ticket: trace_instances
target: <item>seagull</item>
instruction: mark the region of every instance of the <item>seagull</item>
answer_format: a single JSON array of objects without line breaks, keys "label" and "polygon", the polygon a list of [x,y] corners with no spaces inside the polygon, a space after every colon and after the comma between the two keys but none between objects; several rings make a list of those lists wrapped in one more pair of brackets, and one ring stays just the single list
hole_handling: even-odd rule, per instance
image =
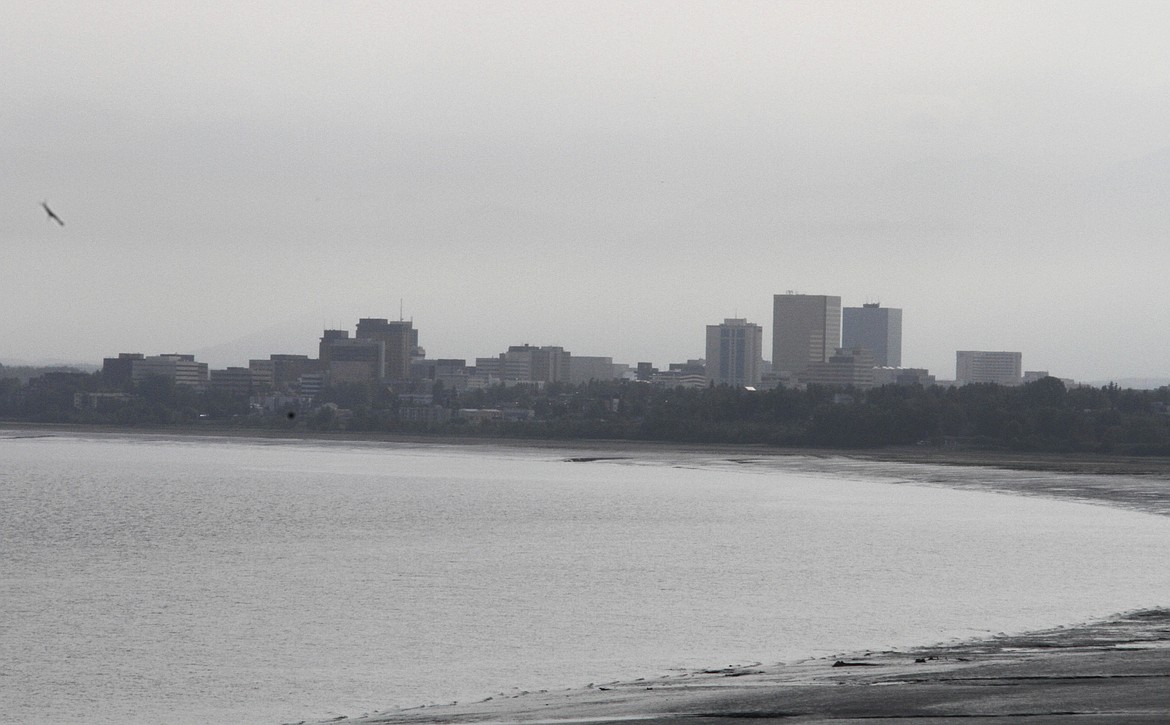
[{"label": "seagull", "polygon": [[64,226],[64,222],[54,213],[48,205],[46,201],[42,201],[41,205],[47,214],[50,219],[57,222],[60,226]]}]

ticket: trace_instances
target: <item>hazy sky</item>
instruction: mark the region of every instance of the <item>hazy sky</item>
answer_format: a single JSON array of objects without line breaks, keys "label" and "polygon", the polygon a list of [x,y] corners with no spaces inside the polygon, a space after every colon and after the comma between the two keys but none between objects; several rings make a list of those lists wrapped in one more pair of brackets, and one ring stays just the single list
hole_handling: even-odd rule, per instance
[{"label": "hazy sky", "polygon": [[[97,361],[120,352],[192,352],[248,336],[252,344],[204,355],[214,368],[277,352],[314,352],[323,326],[353,328],[358,316],[398,318],[401,301],[430,357],[483,357],[524,342],[660,365],[704,354],[704,326],[737,315],[764,326],[764,351],[771,351],[771,295],[789,290],[841,296],[847,307],[873,301],[904,309],[903,362],[951,378],[957,349],[1020,350],[1026,367],[1080,379],[1170,375],[1170,4],[1095,2],[290,2],[254,3],[0,2],[0,359]],[[66,223],[59,228],[38,206],[44,199]]]}]

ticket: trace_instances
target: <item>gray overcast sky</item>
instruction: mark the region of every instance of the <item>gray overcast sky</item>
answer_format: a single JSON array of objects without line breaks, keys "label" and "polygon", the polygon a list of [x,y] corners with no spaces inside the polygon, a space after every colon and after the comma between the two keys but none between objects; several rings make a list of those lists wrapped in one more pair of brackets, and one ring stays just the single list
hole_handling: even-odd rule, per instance
[{"label": "gray overcast sky", "polygon": [[[576,354],[665,363],[703,355],[704,326],[738,315],[763,326],[770,351],[771,295],[789,290],[842,296],[845,306],[871,301],[904,309],[904,363],[953,378],[955,349],[1022,350],[1025,368],[1081,379],[1170,375],[1170,42],[1170,4],[1159,2],[625,2],[167,3],[0,2],[0,358],[94,361],[121,351],[190,352],[247,336],[252,342],[206,358],[219,367],[274,352],[313,352],[323,326],[352,328],[359,316],[397,318],[400,298],[431,358],[497,354],[510,344],[560,344]],[[44,199],[67,224],[58,228],[38,207]]]}]

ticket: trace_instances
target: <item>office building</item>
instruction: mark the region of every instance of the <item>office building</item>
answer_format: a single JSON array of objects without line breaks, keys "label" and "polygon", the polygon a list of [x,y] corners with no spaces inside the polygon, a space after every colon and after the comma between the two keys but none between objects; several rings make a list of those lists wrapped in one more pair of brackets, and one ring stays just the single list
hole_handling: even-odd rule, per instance
[{"label": "office building", "polygon": [[543,346],[531,351],[532,374],[531,379],[548,383],[565,382],[569,380],[571,364],[571,354],[558,346]]},{"label": "office building", "polygon": [[758,385],[760,381],[762,354],[762,327],[740,318],[727,318],[722,324],[706,326],[706,358],[705,373],[708,383],[745,387]]},{"label": "office building", "polygon": [[708,387],[708,380],[704,371],[692,372],[685,369],[669,369],[671,370],[657,372],[651,377],[650,381],[653,385],[666,388],[680,388],[700,389]]},{"label": "office building", "polygon": [[343,336],[328,333],[346,332],[326,330],[326,336],[321,339],[320,353],[329,386],[344,383],[368,383],[380,381],[385,368],[384,343],[380,340],[349,338],[347,333]]},{"label": "office building", "polygon": [[418,331],[414,329],[411,321],[389,321],[384,318],[361,318],[357,325],[355,338],[365,340],[377,340],[384,343],[384,369],[380,372],[381,377],[391,380],[406,380],[410,378],[411,361],[418,343]]},{"label": "office building", "polygon": [[956,351],[956,382],[960,385],[975,383],[992,383],[1004,385],[1016,385],[1022,382],[1022,353],[1005,351]]},{"label": "office building", "polygon": [[136,384],[152,376],[158,376],[171,380],[175,384],[204,389],[208,380],[208,364],[195,361],[193,355],[181,354],[166,354],[157,356],[149,356],[132,360],[132,379]]},{"label": "office building", "polygon": [[658,374],[659,370],[653,366],[652,362],[642,361],[636,363],[636,373],[635,380],[642,382],[650,382],[654,375]]},{"label": "office building", "polygon": [[813,384],[866,389],[874,386],[874,368],[872,354],[862,346],[851,349],[840,348],[826,361],[810,363],[804,370],[797,374],[798,381],[804,385]]},{"label": "office building", "polygon": [[569,375],[569,382],[576,384],[588,383],[594,381],[609,381],[621,377],[615,371],[615,367],[611,357],[591,356],[575,356],[571,356]]},{"label": "office building", "polygon": [[225,369],[211,370],[209,374],[209,389],[214,392],[219,392],[234,396],[246,396],[251,394],[256,387],[252,369],[243,367],[229,367]]},{"label": "office building", "polygon": [[916,385],[928,387],[936,383],[935,376],[931,375],[927,369],[916,368],[875,367],[873,371],[874,385],[878,387],[888,385],[911,386]]},{"label": "office building", "polygon": [[1047,371],[1023,371],[1022,382],[1025,384],[1033,382],[1037,382],[1051,376]]},{"label": "office building", "polygon": [[253,373],[253,383],[259,390],[275,390],[281,392],[288,392],[297,390],[300,377],[306,373],[321,372],[321,367],[319,361],[300,354],[271,354],[268,360],[254,359],[249,361],[249,367]]},{"label": "office building", "polygon": [[298,379],[297,386],[299,395],[306,398],[313,398],[320,394],[325,385],[325,374],[321,372],[315,372],[313,373],[305,373]]},{"label": "office building", "polygon": [[328,370],[330,363],[330,350],[333,343],[338,340],[349,339],[349,331],[336,329],[325,329],[319,341],[319,359],[322,371]]},{"label": "office building", "polygon": [[119,353],[118,358],[104,358],[102,370],[103,383],[108,386],[115,387],[123,387],[129,384],[133,380],[132,375],[133,364],[135,360],[142,360],[145,356],[141,353]]},{"label": "office building", "polygon": [[772,364],[774,372],[798,373],[814,362],[826,362],[840,345],[841,333],[841,297],[834,296],[794,294],[790,293],[774,295],[773,317]]},{"label": "office building", "polygon": [[848,349],[863,347],[871,352],[876,366],[901,368],[902,321],[902,310],[897,308],[882,308],[879,303],[868,303],[860,307],[847,307],[843,308],[841,347]]},{"label": "office building", "polygon": [[570,353],[558,346],[548,346],[536,347],[526,344],[518,346],[510,346],[507,351],[495,357],[477,358],[475,366],[477,375],[494,377],[504,381],[552,383],[568,381],[572,358]]}]

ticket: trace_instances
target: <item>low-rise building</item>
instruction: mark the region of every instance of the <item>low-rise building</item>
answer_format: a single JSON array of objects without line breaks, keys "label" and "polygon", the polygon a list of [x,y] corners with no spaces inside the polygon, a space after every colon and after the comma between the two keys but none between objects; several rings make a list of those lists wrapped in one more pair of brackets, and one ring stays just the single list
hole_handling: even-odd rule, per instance
[{"label": "low-rise building", "polygon": [[463,408],[458,410],[457,414],[459,418],[476,425],[488,422],[502,419],[503,415],[502,411],[498,409],[481,409]]},{"label": "low-rise building", "polygon": [[655,385],[670,388],[678,387],[695,389],[708,387],[709,383],[705,372],[696,372],[683,369],[656,372],[649,381]]},{"label": "low-rise building", "polygon": [[439,425],[449,422],[452,415],[451,410],[443,406],[428,405],[420,406],[402,406],[397,411],[398,419],[403,422],[427,425]]},{"label": "low-rise building", "polygon": [[126,403],[132,399],[130,395],[120,392],[76,392],[74,396],[74,407],[79,410],[84,408],[97,409],[106,409],[116,407]]},{"label": "low-rise building", "polygon": [[935,384],[935,377],[926,369],[894,367],[874,367],[873,372],[873,385],[878,388],[887,385],[895,385],[906,386],[917,385],[928,387]]}]

